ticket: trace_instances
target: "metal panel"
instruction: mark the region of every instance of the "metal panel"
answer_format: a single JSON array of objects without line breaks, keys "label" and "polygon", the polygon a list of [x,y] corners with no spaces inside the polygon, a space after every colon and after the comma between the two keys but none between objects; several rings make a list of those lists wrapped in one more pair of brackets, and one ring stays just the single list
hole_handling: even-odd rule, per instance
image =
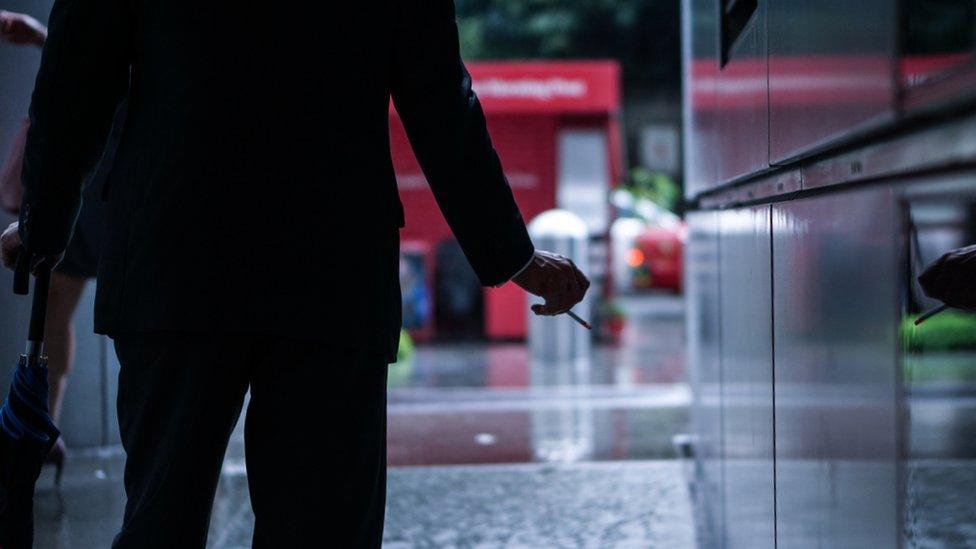
[{"label": "metal panel", "polygon": [[843,0],[769,0],[768,16],[769,54],[770,154],[774,164],[804,155],[838,140],[894,119],[896,99],[895,73],[896,63],[896,2],[888,0],[865,0],[854,2]]},{"label": "metal panel", "polygon": [[718,213],[712,212],[689,213],[689,239],[685,249],[686,282],[688,305],[687,323],[689,350],[689,376],[694,393],[693,422],[696,439],[696,461],[694,485],[696,519],[703,536],[702,544],[705,548],[720,547],[724,520],[722,467],[721,366],[720,338],[721,328],[719,292],[719,268]]},{"label": "metal panel", "polygon": [[[718,177],[722,183],[769,169],[768,66],[766,28],[766,0],[758,2],[756,10],[727,52],[727,63],[720,70],[717,81],[718,137],[711,154],[718,154]],[[726,1],[721,8],[734,3]],[[744,4],[743,0],[738,0],[738,4]]]},{"label": "metal panel", "polygon": [[772,315],[770,206],[722,212],[720,222],[722,395],[725,531],[725,547],[751,549],[773,548],[775,543],[774,451],[773,410]]},{"label": "metal panel", "polygon": [[950,168],[976,161],[976,116],[962,116],[934,127],[928,128],[874,144],[812,163],[802,169],[804,190],[870,179],[889,178],[918,172]]},{"label": "metal panel", "polygon": [[890,188],[877,188],[792,202],[773,207],[775,415],[776,447],[777,540],[779,548],[806,547],[854,548],[897,547],[899,524],[897,494],[898,415],[897,394],[898,348],[895,336],[898,322],[899,237],[894,194]]},{"label": "metal panel", "polygon": [[716,85],[718,68],[717,13],[714,0],[682,0],[684,83],[684,146],[685,186],[687,199],[691,199],[718,184],[717,164],[715,152],[718,143],[716,99]]}]

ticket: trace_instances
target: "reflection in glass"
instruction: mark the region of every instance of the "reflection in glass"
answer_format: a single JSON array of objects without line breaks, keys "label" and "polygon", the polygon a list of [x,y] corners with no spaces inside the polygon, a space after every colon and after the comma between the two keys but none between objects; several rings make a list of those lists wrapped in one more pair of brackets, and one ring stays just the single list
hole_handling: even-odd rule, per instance
[{"label": "reflection in glass", "polygon": [[904,408],[902,463],[903,538],[907,547],[976,547],[976,436],[976,314],[951,309],[915,327],[915,320],[924,312],[939,307],[940,303],[926,297],[916,280],[924,269],[947,252],[976,242],[976,196],[917,197],[905,204],[906,236],[906,279],[904,284],[902,332]]},{"label": "reflection in glass", "polygon": [[902,83],[907,88],[917,87],[949,76],[960,68],[972,64],[976,39],[976,4],[971,0],[905,0],[902,21],[903,32],[902,49]]}]

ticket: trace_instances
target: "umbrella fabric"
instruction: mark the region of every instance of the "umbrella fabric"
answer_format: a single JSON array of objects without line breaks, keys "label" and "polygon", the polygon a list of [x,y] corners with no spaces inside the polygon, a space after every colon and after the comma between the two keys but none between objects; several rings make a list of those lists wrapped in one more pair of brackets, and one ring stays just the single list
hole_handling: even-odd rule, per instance
[{"label": "umbrella fabric", "polygon": [[48,407],[48,370],[46,362],[31,366],[27,364],[26,357],[22,357],[14,374],[7,397],[0,409],[0,431],[6,436],[14,440],[20,440],[26,437],[42,444],[53,443],[57,438],[57,430],[49,414]]},{"label": "umbrella fabric", "polygon": [[29,364],[27,357],[21,357],[10,386],[9,392],[0,410],[0,546],[4,549],[28,548],[32,546],[33,530],[33,499],[34,487],[44,460],[60,434],[49,416],[47,401],[48,396],[47,365],[43,360],[37,364]]}]

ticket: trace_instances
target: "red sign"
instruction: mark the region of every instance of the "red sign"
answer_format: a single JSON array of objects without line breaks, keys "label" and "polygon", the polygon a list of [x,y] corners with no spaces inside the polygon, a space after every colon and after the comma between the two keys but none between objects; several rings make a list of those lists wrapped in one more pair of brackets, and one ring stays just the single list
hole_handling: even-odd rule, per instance
[{"label": "red sign", "polygon": [[545,112],[605,114],[619,110],[621,102],[620,77],[620,66],[615,62],[595,61],[581,62],[473,63],[468,66],[473,79],[473,86],[486,112],[497,113],[541,113]]},{"label": "red sign", "polygon": [[[614,182],[619,174],[621,144],[618,115],[621,105],[620,69],[614,61],[582,62],[472,63],[468,67],[472,76],[474,88],[486,113],[489,130],[524,219],[529,221],[539,214],[556,206],[559,154],[558,143],[561,132],[569,130],[597,130],[606,132],[610,154],[609,179]],[[440,211],[414,155],[401,122],[392,108],[390,113],[392,153],[401,197],[405,207],[406,227],[400,232],[404,242],[413,241],[423,243],[432,250],[453,236]],[[525,336],[526,300],[524,292],[513,285],[487,291],[484,305],[486,334],[493,338],[516,338]],[[464,185],[464,180],[454,183]]]}]

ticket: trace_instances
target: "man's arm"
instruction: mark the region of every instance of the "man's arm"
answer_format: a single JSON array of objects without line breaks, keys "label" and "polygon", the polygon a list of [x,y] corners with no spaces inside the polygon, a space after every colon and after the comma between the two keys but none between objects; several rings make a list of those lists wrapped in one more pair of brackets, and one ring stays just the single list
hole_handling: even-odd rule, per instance
[{"label": "man's arm", "polygon": [[393,100],[406,129],[412,145],[440,207],[473,268],[485,286],[493,286],[506,282],[529,262],[534,250],[489,135],[481,106],[471,87],[471,78],[461,60],[453,0],[405,0],[396,3],[396,32],[393,45],[394,60],[391,73]]},{"label": "man's arm", "polygon": [[532,307],[537,314],[558,314],[568,311],[585,296],[590,281],[567,259],[534,249],[490,138],[482,108],[472,88],[471,78],[461,59],[453,0],[403,0],[395,3],[395,31],[391,72],[393,101],[407,131],[412,146],[441,209],[473,268],[484,286],[496,286],[512,280],[530,293],[545,298],[546,304]]},{"label": "man's arm", "polygon": [[31,125],[26,144],[22,178],[25,188],[18,233],[24,247],[35,256],[57,256],[67,247],[80,206],[82,186],[86,176],[96,165],[108,137],[114,113],[128,87],[131,44],[129,5],[122,0],[56,0],[50,18],[50,25],[30,109]]}]

